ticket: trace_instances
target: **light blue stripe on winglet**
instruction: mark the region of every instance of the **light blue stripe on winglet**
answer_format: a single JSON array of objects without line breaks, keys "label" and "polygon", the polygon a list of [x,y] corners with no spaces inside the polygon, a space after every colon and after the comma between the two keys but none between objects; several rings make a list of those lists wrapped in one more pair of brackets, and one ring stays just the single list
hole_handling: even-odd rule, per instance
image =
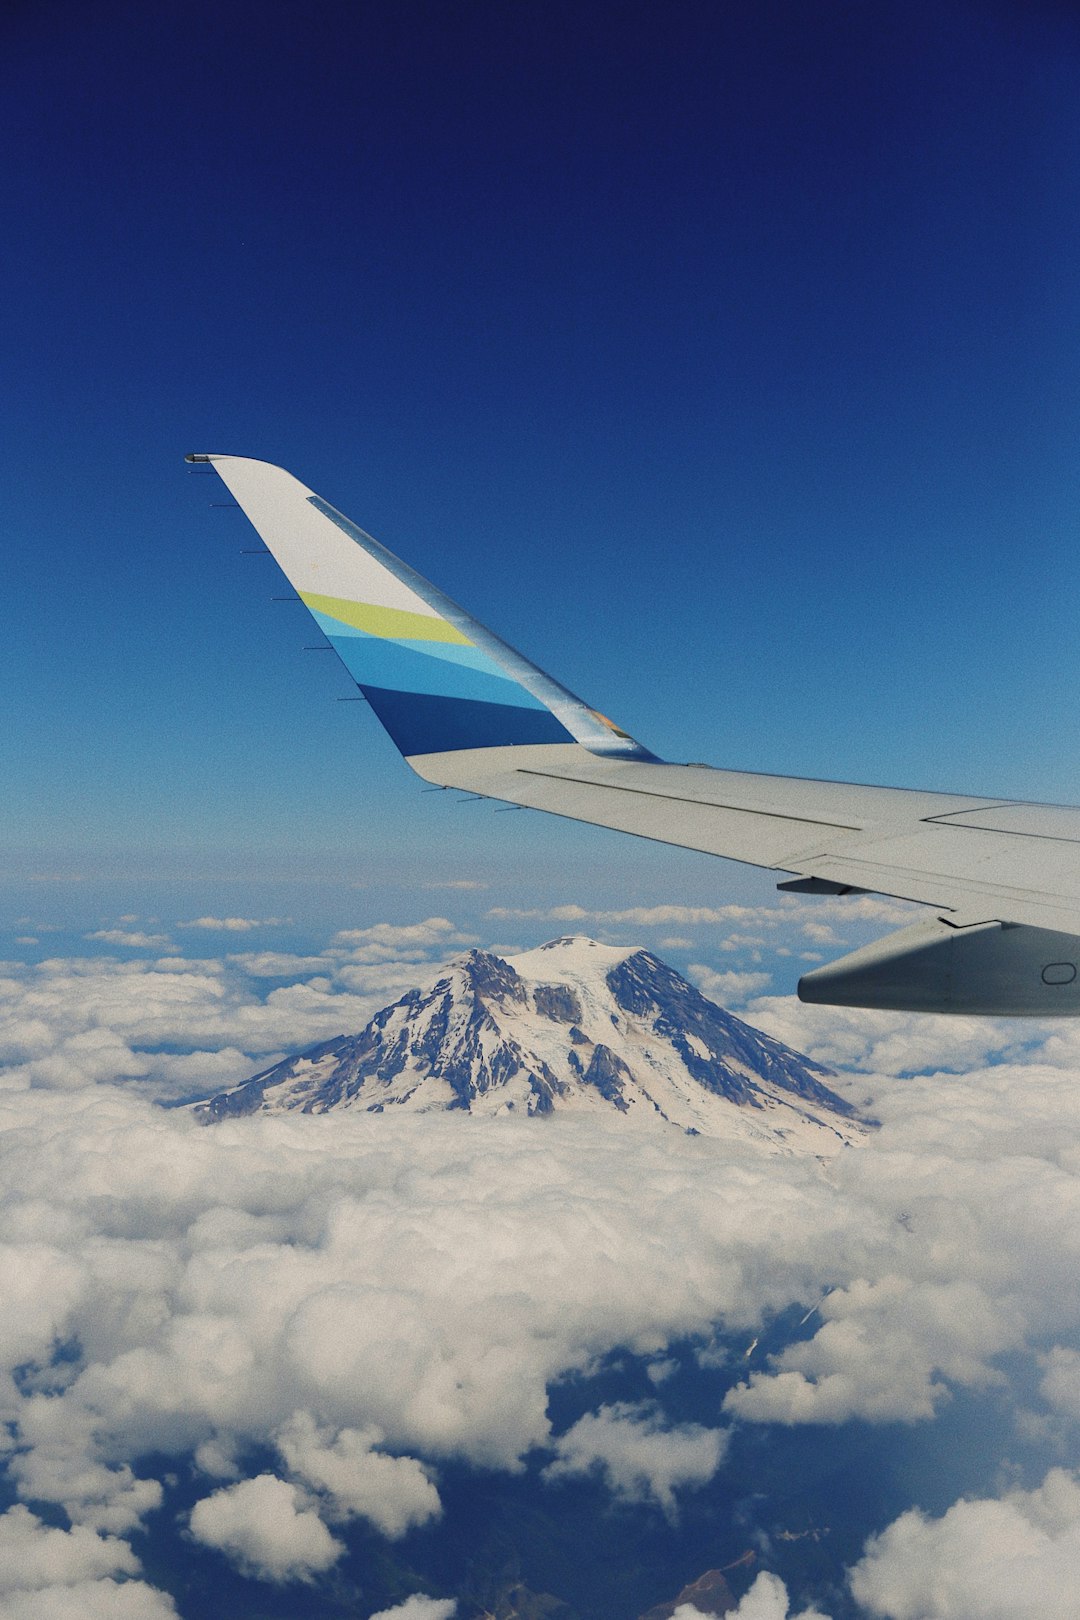
[{"label": "light blue stripe on winglet", "polygon": [[429,643],[424,643],[424,651],[379,637],[330,635],[330,640],[355,681],[362,689],[369,686],[381,689],[528,709],[542,709],[546,706],[506,676],[489,668],[473,668],[428,654]]}]

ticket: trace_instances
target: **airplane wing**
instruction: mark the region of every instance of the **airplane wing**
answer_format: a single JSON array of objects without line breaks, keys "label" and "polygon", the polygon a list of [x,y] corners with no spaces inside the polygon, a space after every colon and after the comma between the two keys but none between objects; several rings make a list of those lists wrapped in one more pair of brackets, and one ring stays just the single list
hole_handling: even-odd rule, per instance
[{"label": "airplane wing", "polygon": [[250,458],[197,454],[186,459],[211,464],[249,518],[411,768],[428,782],[791,874],[779,887],[806,893],[873,892],[923,903],[934,913],[898,933],[805,976],[798,987],[803,1000],[901,1009],[1028,1014],[1080,1013],[1080,808],[772,776],[664,762],[480,625],[450,599],[281,467]]}]

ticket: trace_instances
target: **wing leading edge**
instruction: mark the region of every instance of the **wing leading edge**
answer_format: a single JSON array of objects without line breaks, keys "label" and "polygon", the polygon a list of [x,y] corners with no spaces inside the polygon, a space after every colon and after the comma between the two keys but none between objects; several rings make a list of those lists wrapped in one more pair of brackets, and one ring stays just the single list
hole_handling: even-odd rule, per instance
[{"label": "wing leading edge", "polygon": [[951,1011],[1080,1012],[1080,907],[1080,809],[761,775],[665,763],[504,643],[432,585],[282,468],[249,458],[210,455],[187,458],[211,464],[255,527],[410,766],[429,782],[792,874],[808,892],[875,892],[931,905],[937,914],[894,937],[892,952],[874,946],[806,977],[799,990],[806,1000]]}]

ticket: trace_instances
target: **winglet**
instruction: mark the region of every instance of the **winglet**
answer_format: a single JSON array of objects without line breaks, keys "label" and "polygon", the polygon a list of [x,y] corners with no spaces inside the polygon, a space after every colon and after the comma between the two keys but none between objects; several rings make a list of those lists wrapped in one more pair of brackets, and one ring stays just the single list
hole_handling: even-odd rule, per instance
[{"label": "winglet", "polygon": [[642,760],[654,757],[639,744],[491,633],[428,581],[279,466],[249,458],[191,454],[187,461],[211,463],[265,542],[397,746],[407,758],[467,749],[577,742],[596,755]]}]

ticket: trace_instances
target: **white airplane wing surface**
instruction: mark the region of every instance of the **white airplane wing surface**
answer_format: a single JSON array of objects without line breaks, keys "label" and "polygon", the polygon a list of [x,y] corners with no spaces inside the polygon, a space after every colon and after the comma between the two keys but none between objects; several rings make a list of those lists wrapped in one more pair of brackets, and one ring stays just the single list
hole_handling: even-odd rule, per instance
[{"label": "white airplane wing surface", "polygon": [[187,460],[211,464],[257,530],[411,768],[429,782],[790,874],[783,887],[809,893],[873,892],[923,903],[933,912],[906,929],[804,977],[798,990],[804,1000],[913,1010],[1031,1014],[1080,1013],[1080,808],[780,777],[663,762],[492,634],[428,582],[282,468],[248,458],[199,454]]}]

